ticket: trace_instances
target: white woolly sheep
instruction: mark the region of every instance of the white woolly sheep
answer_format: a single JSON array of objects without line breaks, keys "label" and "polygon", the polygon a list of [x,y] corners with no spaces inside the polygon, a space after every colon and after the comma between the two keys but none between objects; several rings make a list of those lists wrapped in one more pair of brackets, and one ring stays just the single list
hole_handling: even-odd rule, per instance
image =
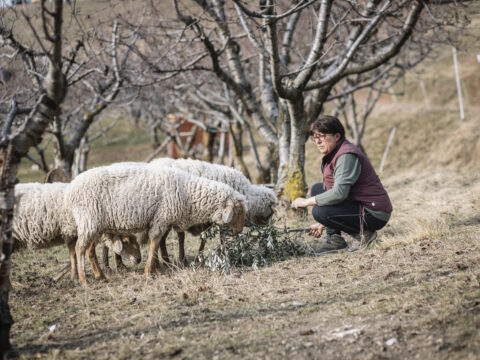
[{"label": "white woolly sheep", "polygon": [[[104,234],[101,241],[110,245],[109,246],[103,245],[103,254],[102,258],[105,270],[110,270],[108,258],[108,248],[115,246],[114,257],[117,270],[125,270],[126,268],[122,261],[121,252],[126,253],[132,256],[130,259],[132,262],[137,263],[141,261],[141,257],[140,248],[135,236],[131,235],[121,237],[117,236],[115,238],[111,237],[107,234]],[[58,167],[50,170],[45,176],[44,183],[53,183],[57,182],[68,183],[72,181],[62,168]],[[68,267],[62,270],[54,279],[56,280],[61,278],[68,271]],[[95,248],[92,248],[89,257],[96,257]]]},{"label": "white woolly sheep", "polygon": [[[247,220],[254,224],[261,225],[265,225],[274,213],[274,207],[278,204],[278,200],[273,190],[263,185],[254,185],[239,171],[233,168],[224,165],[214,164],[200,160],[186,159],[158,158],[149,163],[137,162],[130,162],[116,163],[109,166],[113,167],[120,166],[136,166],[140,167],[145,166],[152,168],[159,167],[170,167],[180,169],[197,176],[224,183],[228,185],[246,197]],[[185,235],[183,232],[178,232],[179,244],[179,262],[185,263],[184,239]],[[198,235],[211,224],[200,225],[187,230],[194,235]],[[160,248],[164,262],[169,263],[169,259],[166,247],[162,244]],[[202,240],[199,248],[199,252],[203,251],[206,241]]]},{"label": "white woolly sheep", "polygon": [[174,168],[161,167],[127,166],[106,166],[89,170],[79,175],[68,186],[65,192],[65,201],[71,208],[77,227],[78,236],[76,251],[79,280],[86,285],[84,268],[85,264],[85,250],[103,233],[126,234],[148,230],[149,248],[145,272],[148,278],[157,270],[154,266],[158,248],[168,230],[172,228],[178,231],[184,231],[194,225],[211,222],[226,224],[236,231],[241,231],[245,220],[245,197],[227,185],[194,176]]},{"label": "white woolly sheep", "polygon": [[[75,221],[69,208],[65,206],[64,195],[68,183],[50,183],[46,184],[36,183],[16,184],[15,189],[15,199],[13,225],[14,249],[24,248],[31,249],[38,249],[47,248],[64,244],[68,245],[71,260],[72,280],[77,278],[75,251],[75,245],[77,237],[77,230]],[[119,239],[105,233],[100,240],[116,253],[128,256],[133,262],[138,263],[141,259],[139,246],[135,239],[130,237]],[[94,255],[94,243],[88,253],[96,278],[105,278]]]},{"label": "white woolly sheep", "polygon": [[278,200],[273,190],[263,185],[254,185],[239,171],[231,167],[223,165],[210,163],[205,161],[189,159],[182,159],[160,158],[153,161],[146,166],[153,167],[157,166],[166,167],[174,167],[188,172],[194,175],[227,184],[240,193],[245,195],[247,204],[247,219],[255,224],[262,225],[266,224],[273,214],[273,208],[278,204]]},{"label": "white woolly sheep", "polygon": [[[239,171],[231,167],[218,164],[214,164],[200,160],[184,159],[158,158],[148,164],[149,167],[166,166],[178,168],[197,176],[224,183],[228,185],[246,197],[247,220],[254,224],[261,225],[265,225],[274,213],[274,207],[278,204],[278,200],[273,190],[263,185],[254,185]],[[178,233],[179,241],[179,259],[182,264],[185,260],[184,243],[185,233]],[[188,229],[192,234],[197,235],[202,231],[208,227],[206,223],[205,226],[194,229]],[[203,251],[206,241],[202,240],[200,245],[199,252]],[[162,254],[162,258],[168,262],[168,254]]]}]

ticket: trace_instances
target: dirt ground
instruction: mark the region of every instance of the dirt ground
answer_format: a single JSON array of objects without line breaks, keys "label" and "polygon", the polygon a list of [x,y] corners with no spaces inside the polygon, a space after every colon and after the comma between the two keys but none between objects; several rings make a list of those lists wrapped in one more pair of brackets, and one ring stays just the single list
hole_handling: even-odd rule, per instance
[{"label": "dirt ground", "polygon": [[[14,288],[10,301],[15,322],[12,331],[12,338],[18,358],[63,359],[120,359],[143,358],[213,359],[344,358],[378,359],[395,358],[478,359],[480,355],[480,217],[480,171],[453,175],[451,169],[398,174],[387,179],[386,184],[390,190],[397,214],[381,233],[378,242],[372,247],[360,252],[296,258],[259,270],[239,269],[228,275],[210,273],[206,270],[178,269],[146,281],[142,273],[142,265],[130,267],[127,273],[110,275],[107,282],[95,282],[91,274],[87,290],[65,278],[55,285],[50,279],[67,261],[67,249],[57,248],[36,253],[28,252],[15,254],[12,283]],[[198,239],[189,239],[188,253],[194,255]],[[305,243],[316,245],[311,237],[305,237]],[[174,254],[175,239],[168,241]],[[308,225],[308,219],[294,225]]]}]

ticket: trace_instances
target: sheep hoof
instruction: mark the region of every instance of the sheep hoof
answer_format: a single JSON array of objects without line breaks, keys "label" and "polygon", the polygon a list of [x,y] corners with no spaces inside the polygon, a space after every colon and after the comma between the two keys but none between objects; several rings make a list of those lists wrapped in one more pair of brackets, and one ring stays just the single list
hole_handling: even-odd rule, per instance
[{"label": "sheep hoof", "polygon": [[178,267],[181,268],[185,268],[189,266],[187,265],[189,265],[187,260],[185,258],[183,261],[179,261],[178,263]]},{"label": "sheep hoof", "polygon": [[146,279],[153,279],[155,274],[156,273],[157,273],[159,269],[155,266],[149,266],[147,265],[144,270],[144,273],[146,277]]},{"label": "sheep hoof", "polygon": [[128,271],[128,269],[123,263],[116,265],[116,272],[124,273]]},{"label": "sheep hoof", "polygon": [[147,273],[145,273],[145,276],[147,280],[153,280],[155,278],[155,274],[151,272]]},{"label": "sheep hoof", "polygon": [[115,272],[114,271],[113,269],[109,267],[105,267],[104,272],[104,273],[108,275],[111,275]]}]

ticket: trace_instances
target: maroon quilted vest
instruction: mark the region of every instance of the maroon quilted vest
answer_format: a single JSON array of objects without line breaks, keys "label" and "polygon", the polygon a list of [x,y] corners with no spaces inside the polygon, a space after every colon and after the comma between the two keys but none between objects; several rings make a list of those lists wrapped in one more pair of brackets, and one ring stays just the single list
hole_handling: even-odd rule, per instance
[{"label": "maroon quilted vest", "polygon": [[347,140],[343,140],[338,143],[332,152],[324,156],[322,163],[323,180],[327,191],[334,186],[334,169],[338,158],[342,155],[348,153],[354,154],[359,158],[361,166],[361,172],[357,181],[351,187],[347,200],[355,201],[360,203],[365,207],[374,210],[381,210],[391,214],[393,208],[388,195],[379,178],[369,160],[363,152]]}]

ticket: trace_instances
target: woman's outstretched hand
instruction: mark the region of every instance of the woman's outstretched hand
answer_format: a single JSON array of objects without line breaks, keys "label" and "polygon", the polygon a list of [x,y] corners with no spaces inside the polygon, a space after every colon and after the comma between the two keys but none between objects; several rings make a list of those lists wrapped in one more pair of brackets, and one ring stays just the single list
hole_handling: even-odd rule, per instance
[{"label": "woman's outstretched hand", "polygon": [[312,206],[316,204],[315,198],[313,197],[309,198],[299,198],[295,199],[292,203],[292,208],[299,209],[300,209],[304,208],[308,206]]},{"label": "woman's outstretched hand", "polygon": [[318,238],[319,237],[322,235],[324,228],[324,226],[323,225],[319,223],[315,223],[315,224],[310,225],[310,229],[308,233],[308,234]]}]

